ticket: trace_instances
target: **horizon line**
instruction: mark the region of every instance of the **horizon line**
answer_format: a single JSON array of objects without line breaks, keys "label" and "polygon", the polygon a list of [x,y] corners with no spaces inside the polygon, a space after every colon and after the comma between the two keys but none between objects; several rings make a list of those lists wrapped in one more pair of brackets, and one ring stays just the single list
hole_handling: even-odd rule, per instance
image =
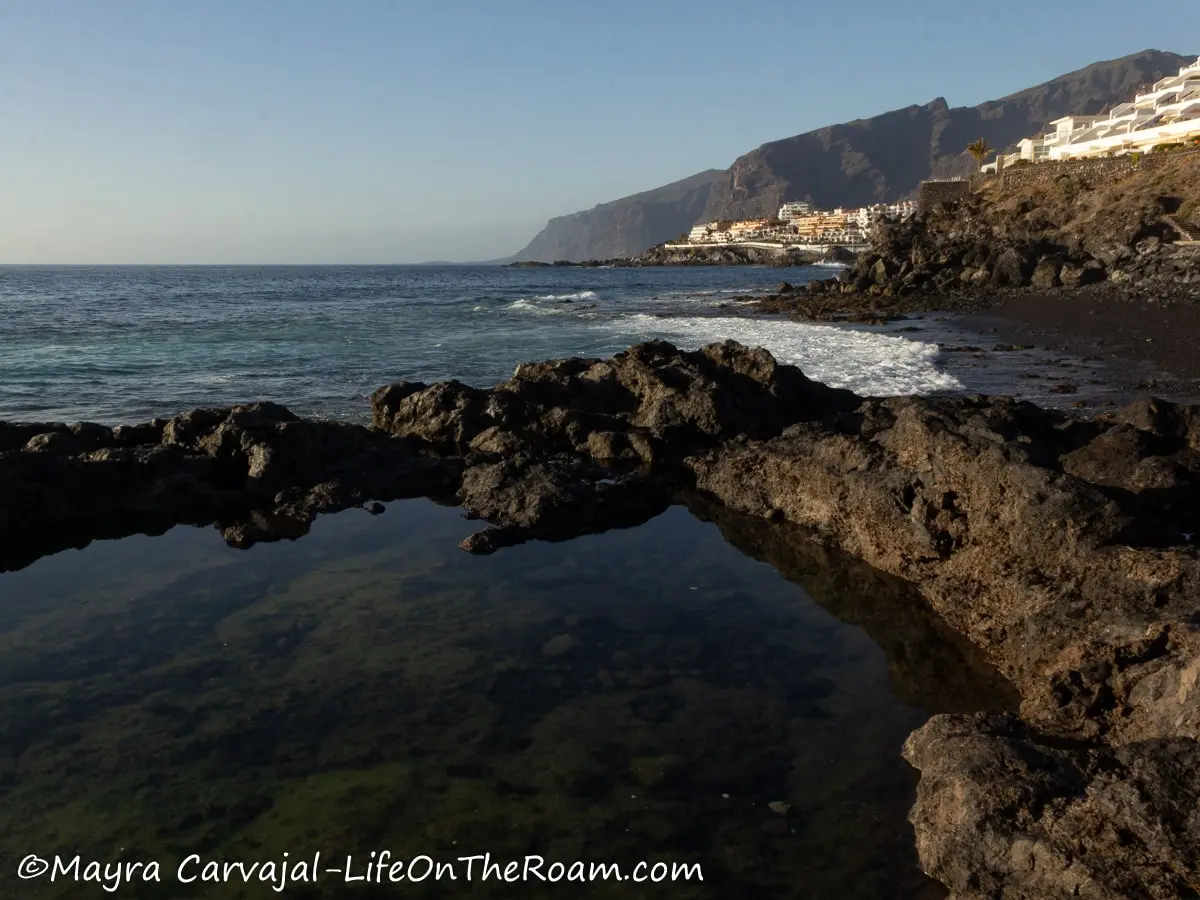
[{"label": "horizon line", "polygon": [[493,261],[424,261],[407,263],[393,262],[373,262],[369,263],[355,262],[244,262],[236,263],[214,262],[202,263],[160,262],[110,263],[88,262],[0,262],[0,268],[103,267],[169,267],[188,268],[211,267],[388,267],[415,266],[502,266],[506,263]]}]

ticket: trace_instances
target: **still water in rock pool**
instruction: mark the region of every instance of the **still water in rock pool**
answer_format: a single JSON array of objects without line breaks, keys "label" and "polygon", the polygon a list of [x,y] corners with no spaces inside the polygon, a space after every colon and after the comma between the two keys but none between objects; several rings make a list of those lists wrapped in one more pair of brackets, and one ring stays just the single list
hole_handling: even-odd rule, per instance
[{"label": "still water in rock pool", "polygon": [[644,525],[558,544],[532,543],[479,559],[455,548],[474,527],[455,510],[421,500],[392,503],[383,517],[356,510],[320,518],[299,541],[229,549],[214,530],[179,527],[159,537],[137,536],[58,554],[0,578],[0,833],[5,883],[22,897],[109,897],[98,884],[10,878],[23,855],[160,861],[161,884],[125,883],[117,897],[281,897],[265,884],[179,885],[174,873],[181,859],[264,861],[322,856],[322,865],[340,866],[349,853],[363,869],[372,850],[445,861],[488,852],[500,863],[537,853],[547,861],[616,863],[628,876],[642,860],[699,863],[703,882],[549,884],[464,878],[397,885],[348,884],[336,873],[286,888],[285,898],[466,897],[924,898],[944,896],[919,870],[907,817],[917,778],[900,758],[902,740],[932,712],[1004,707],[1011,701],[1003,686],[898,583],[785,528],[739,517],[693,498]]}]

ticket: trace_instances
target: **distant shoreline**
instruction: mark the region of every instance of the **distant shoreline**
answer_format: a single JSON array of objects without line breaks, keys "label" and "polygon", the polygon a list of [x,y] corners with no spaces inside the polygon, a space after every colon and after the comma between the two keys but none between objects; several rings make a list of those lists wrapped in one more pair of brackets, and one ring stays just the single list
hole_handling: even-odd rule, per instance
[{"label": "distant shoreline", "polygon": [[550,263],[542,261],[517,261],[506,264],[511,268],[625,268],[671,266],[717,266],[764,265],[787,267],[833,262],[849,264],[858,258],[859,249],[836,245],[788,245],[760,242],[688,244],[667,243],[659,245],[633,257],[581,261],[559,260]]}]

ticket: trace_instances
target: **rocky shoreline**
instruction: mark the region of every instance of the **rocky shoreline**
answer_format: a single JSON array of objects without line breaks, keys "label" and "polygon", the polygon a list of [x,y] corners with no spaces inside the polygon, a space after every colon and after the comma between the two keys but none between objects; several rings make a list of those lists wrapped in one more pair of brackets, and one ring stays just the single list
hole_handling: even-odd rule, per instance
[{"label": "rocky shoreline", "polygon": [[818,250],[809,250],[797,248],[777,249],[747,246],[712,246],[698,245],[686,248],[659,245],[632,257],[577,262],[562,260],[551,263],[531,261],[524,261],[507,264],[511,268],[600,268],[625,268],[675,266],[727,266],[746,265],[784,267],[803,266],[821,263],[852,263],[858,258],[858,254],[845,248],[834,246]]},{"label": "rocky shoreline", "polygon": [[271,403],[201,411],[131,427],[0,424],[0,568],[19,568],[47,552],[133,532],[158,533],[177,523],[215,523],[233,546],[302,535],[317,513],[416,495],[456,504],[486,524],[463,548],[480,554],[529,539],[557,540],[644,521],[666,508],[681,488],[700,492],[726,508],[797,528],[914,584],[933,610],[1005,676],[1021,697],[1020,716],[937,716],[910,738],[904,754],[923,773],[912,817],[923,867],[960,898],[1185,897],[1200,883],[1200,744],[1200,545],[1200,408],[1149,400],[1087,421],[1003,398],[865,398],[813,382],[768,354],[727,341],[690,353],[653,341],[606,360],[571,359],[521,365],[510,380],[486,390],[455,383],[394,383],[375,392],[371,427],[304,420]]}]

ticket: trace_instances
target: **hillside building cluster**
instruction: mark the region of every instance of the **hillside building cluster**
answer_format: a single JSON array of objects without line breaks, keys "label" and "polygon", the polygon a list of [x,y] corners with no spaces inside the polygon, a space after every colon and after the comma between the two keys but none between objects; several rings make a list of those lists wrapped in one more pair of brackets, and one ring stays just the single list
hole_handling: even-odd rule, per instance
[{"label": "hillside building cluster", "polygon": [[717,221],[695,226],[688,235],[688,242],[694,244],[723,244],[756,241],[784,242],[793,245],[860,245],[868,243],[870,229],[878,222],[903,220],[916,212],[917,206],[915,200],[889,204],[877,204],[861,208],[824,210],[816,209],[808,201],[792,201],[783,204],[776,217],[731,221]]},{"label": "hillside building cluster", "polygon": [[1019,141],[1017,151],[999,156],[996,160],[982,167],[983,172],[994,173],[1023,160],[1033,163],[1049,160],[1059,160],[1122,155],[1133,152],[1145,153],[1173,146],[1200,142],[1200,57],[1175,75],[1163,78],[1135,96],[1132,102],[1122,103],[1103,115],[1071,115],[1053,121],[1048,132]]}]

